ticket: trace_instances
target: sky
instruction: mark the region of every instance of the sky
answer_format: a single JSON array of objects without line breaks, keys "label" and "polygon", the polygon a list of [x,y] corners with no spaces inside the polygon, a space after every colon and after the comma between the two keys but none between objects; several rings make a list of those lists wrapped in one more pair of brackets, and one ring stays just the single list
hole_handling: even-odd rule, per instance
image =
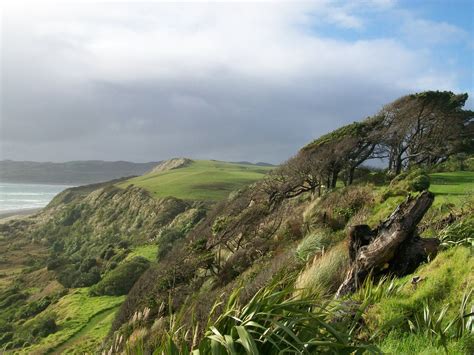
[{"label": "sky", "polygon": [[[155,161],[175,157],[278,163],[287,159],[308,142],[340,126],[373,115],[386,104],[403,95],[426,90],[447,90],[473,94],[474,0],[415,0],[311,1],[206,2],[124,1],[38,1],[3,0],[1,6],[0,159],[44,161],[103,160]],[[473,110],[474,101],[471,97],[465,106]]]}]

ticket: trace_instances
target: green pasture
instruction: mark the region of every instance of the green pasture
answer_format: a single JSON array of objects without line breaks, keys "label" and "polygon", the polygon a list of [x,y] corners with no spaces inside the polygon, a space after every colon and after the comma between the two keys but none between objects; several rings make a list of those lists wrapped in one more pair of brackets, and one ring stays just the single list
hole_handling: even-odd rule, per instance
[{"label": "green pasture", "polygon": [[157,197],[174,197],[187,200],[221,200],[227,197],[230,192],[252,183],[262,178],[270,169],[269,167],[264,167],[246,164],[239,164],[207,160],[193,161],[190,165],[180,168],[157,173],[152,173],[131,179],[117,185],[124,188],[132,184],[143,188],[147,190]]}]

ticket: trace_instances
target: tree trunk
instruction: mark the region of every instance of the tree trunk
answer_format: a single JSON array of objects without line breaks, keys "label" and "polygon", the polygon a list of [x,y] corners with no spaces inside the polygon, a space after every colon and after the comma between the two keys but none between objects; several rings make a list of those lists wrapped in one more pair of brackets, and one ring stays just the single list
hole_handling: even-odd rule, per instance
[{"label": "tree trunk", "polygon": [[349,253],[351,257],[352,263],[344,281],[337,291],[336,298],[356,291],[370,273],[375,277],[387,274],[402,276],[414,271],[419,264],[424,261],[431,255],[435,255],[439,244],[438,239],[421,239],[416,232],[416,227],[434,200],[434,195],[426,190],[416,198],[410,196],[396,208],[394,212],[373,231],[367,226],[353,226],[349,232]]},{"label": "tree trunk", "polygon": [[351,185],[353,182],[355,170],[355,167],[351,167],[349,170],[348,181],[348,185]]},{"label": "tree trunk", "polygon": [[338,170],[334,170],[332,173],[331,180],[331,186],[329,186],[333,189],[336,188],[337,180],[339,172]]}]

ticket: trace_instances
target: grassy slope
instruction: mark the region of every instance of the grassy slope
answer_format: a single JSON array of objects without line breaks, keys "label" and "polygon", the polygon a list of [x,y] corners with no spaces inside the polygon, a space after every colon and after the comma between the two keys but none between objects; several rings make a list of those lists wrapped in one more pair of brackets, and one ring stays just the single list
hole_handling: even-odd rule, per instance
[{"label": "grassy slope", "polygon": [[[432,210],[445,204],[452,204],[459,208],[474,195],[474,172],[470,171],[458,171],[456,172],[447,172],[430,174],[430,185],[429,190],[435,194],[435,200],[431,209]],[[388,198],[374,207],[370,216],[367,222],[371,227],[375,227],[379,222],[390,214],[396,207],[400,203],[406,198],[403,196],[393,196]]]},{"label": "grassy slope", "polygon": [[[413,319],[413,314],[422,314],[424,302],[429,302],[431,311],[437,312],[435,318],[440,314],[441,308],[445,305],[449,305],[448,311],[444,318],[446,322],[453,317],[458,310],[463,293],[473,286],[474,278],[474,259],[468,247],[459,246],[442,252],[430,263],[420,266],[416,272],[396,282],[404,285],[400,293],[386,298],[369,310],[366,320],[370,329],[387,335],[380,344],[383,351],[387,353],[394,353],[439,354],[444,353],[442,345],[430,339],[424,334],[416,334],[410,333],[407,319]],[[448,344],[448,352],[454,354],[462,354],[461,343],[451,340]],[[415,288],[410,281],[414,275],[420,276],[423,281]]]},{"label": "grassy slope", "polygon": [[97,346],[101,343],[106,336],[111,326],[115,313],[118,309],[118,306],[113,308],[102,311],[97,314],[90,319],[86,326],[76,333],[60,346],[53,351],[54,354],[76,354],[93,353],[97,350]]},{"label": "grassy slope", "polygon": [[[99,330],[93,325],[97,325],[93,321],[91,326],[88,324],[95,319],[99,322],[100,320],[94,317],[99,314],[111,309],[116,309],[124,300],[126,296],[108,296],[92,297],[88,296],[88,288],[80,288],[60,299],[58,302],[41,314],[49,313],[53,313],[57,315],[57,322],[59,330],[45,338],[39,343],[27,348],[22,349],[19,353],[31,354],[32,353],[43,353],[53,351],[69,341],[74,340],[75,335],[79,333],[81,338],[88,335],[87,329],[94,333],[100,333],[105,334],[110,326],[111,322],[104,322],[100,323],[106,328]],[[101,335],[96,341],[95,346],[99,345],[102,338]],[[89,338],[95,338],[94,334],[89,334]]]},{"label": "grassy slope", "polygon": [[130,260],[134,258],[139,256],[144,258],[152,262],[156,260],[157,256],[158,248],[156,244],[153,244],[149,245],[142,245],[135,248],[128,254],[125,260]]},{"label": "grassy slope", "polygon": [[141,187],[149,191],[156,197],[164,197],[173,196],[181,199],[190,200],[219,200],[223,199],[232,191],[256,181],[263,177],[271,168],[252,165],[238,164],[215,161],[198,160],[185,167],[158,173],[149,174],[128,180],[117,185],[124,188],[131,184]]},{"label": "grassy slope", "polygon": [[436,196],[435,204],[448,203],[456,204],[463,201],[468,195],[474,195],[474,172],[466,171],[459,171],[457,172],[447,172],[430,174],[431,184],[430,189]]},{"label": "grassy slope", "polygon": [[[195,161],[190,166],[161,173],[150,174],[118,184],[122,187],[126,187],[131,183],[144,188],[159,197],[173,196],[179,198],[197,200],[217,200],[225,198],[229,192],[260,179],[270,168],[250,165],[208,161]],[[53,312],[58,315],[59,331],[45,338],[38,344],[23,350],[28,351],[51,351],[55,353],[81,353],[93,350],[100,344],[110,327],[114,312],[125,297],[90,297],[87,293],[88,288],[76,289],[70,294],[62,298],[59,302],[42,313]],[[136,248],[126,257],[126,261],[136,256],[142,256],[150,260],[156,260],[157,245],[143,245]]]},{"label": "grassy slope", "polygon": [[[41,351],[50,350],[62,352],[66,350],[80,353],[94,349],[100,343],[110,326],[112,318],[117,306],[123,301],[123,297],[89,297],[86,289],[79,289],[63,298],[55,305],[45,312],[52,311],[59,315],[59,322],[60,330],[46,338],[39,344],[24,350],[29,351]],[[188,167],[157,174],[151,174],[122,183],[121,186],[127,186],[130,182],[144,187],[160,196],[174,196],[183,198],[206,199],[215,199],[224,198],[229,191],[222,189],[213,190],[208,187],[215,183],[231,183],[233,189],[238,188],[243,180],[248,183],[261,177],[269,169],[252,166],[208,161],[199,161]],[[470,172],[432,173],[432,183],[430,188],[436,195],[437,203],[456,203],[463,200],[467,194],[471,194],[474,188],[474,173]],[[380,344],[385,351],[401,350],[414,345],[419,341],[419,337],[407,338],[404,344],[397,348],[395,343],[400,340],[400,335],[391,332],[386,342]],[[387,300],[387,304],[381,304],[377,311],[371,315],[377,319],[374,323],[380,325],[386,324],[391,315],[391,308],[388,304],[396,304],[395,300]],[[150,260],[156,259],[156,245],[143,245],[134,249],[127,258],[140,255]],[[399,201],[403,197],[393,197],[377,208],[385,207],[391,210]],[[442,259],[451,266],[453,256],[460,260],[460,255],[447,253]],[[425,341],[419,346],[428,346]],[[457,276],[453,281],[463,279]],[[447,300],[444,296],[440,301]],[[247,181],[241,176],[246,176]]]}]

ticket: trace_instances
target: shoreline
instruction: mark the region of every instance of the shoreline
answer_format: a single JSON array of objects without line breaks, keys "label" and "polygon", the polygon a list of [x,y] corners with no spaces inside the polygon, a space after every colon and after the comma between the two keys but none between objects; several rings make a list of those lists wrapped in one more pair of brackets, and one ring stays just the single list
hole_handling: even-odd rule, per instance
[{"label": "shoreline", "polygon": [[70,183],[66,183],[46,182],[18,182],[4,181],[0,180],[0,184],[15,185],[34,185],[53,186],[63,186],[66,188],[76,187],[81,185],[74,184]]},{"label": "shoreline", "polygon": [[15,210],[5,211],[0,211],[0,221],[17,217],[22,217],[34,214],[34,213],[38,212],[43,208],[30,208],[28,209]]}]

